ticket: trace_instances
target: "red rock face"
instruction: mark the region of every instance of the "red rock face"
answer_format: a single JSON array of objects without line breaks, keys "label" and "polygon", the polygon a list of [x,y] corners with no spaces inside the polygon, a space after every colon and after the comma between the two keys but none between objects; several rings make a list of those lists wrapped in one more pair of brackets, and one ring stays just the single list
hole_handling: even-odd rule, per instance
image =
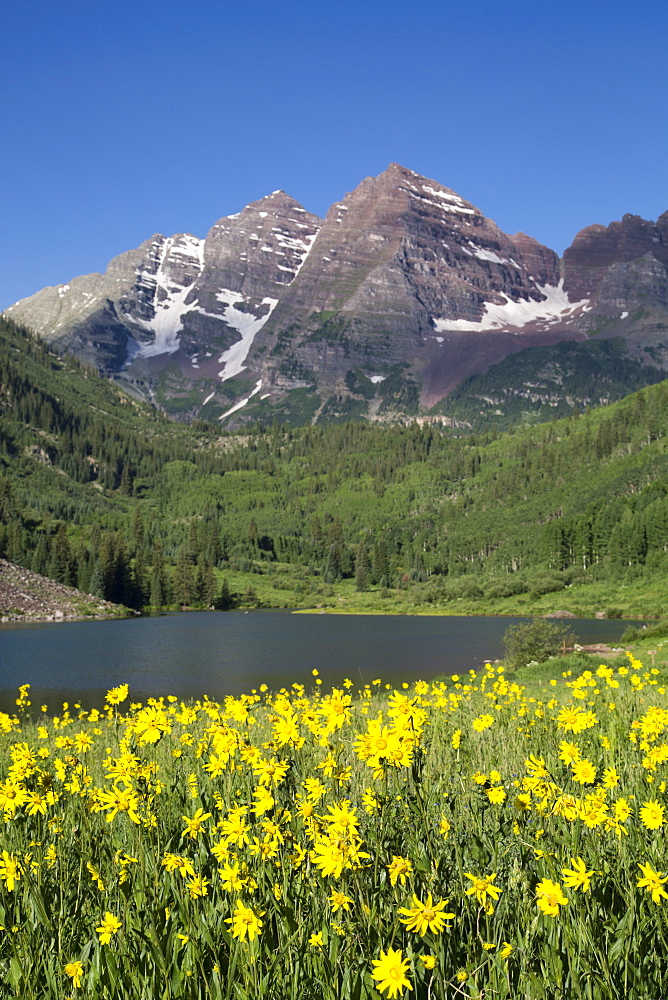
[{"label": "red rock face", "polygon": [[564,286],[573,299],[594,297],[598,294],[603,277],[608,269],[615,264],[633,261],[650,254],[664,266],[668,266],[668,213],[664,213],[655,223],[627,213],[620,222],[612,222],[609,226],[593,225],[584,229],[577,234],[572,245],[564,252]]},{"label": "red rock face", "polygon": [[[507,337],[485,338],[486,347],[473,331],[466,335],[467,347],[461,350],[461,334],[455,332],[457,322],[481,323],[488,304],[514,301],[539,303],[543,298],[540,287],[560,283],[559,259],[552,251],[526,236],[508,237],[476,207],[447,188],[394,163],[377,178],[368,178],[330,209],[299,275],[287,290],[257,340],[271,355],[285,330],[291,330],[290,351],[301,371],[309,371],[317,383],[342,391],[346,372],[357,367],[369,375],[386,373],[390,366],[407,361],[425,387],[423,402],[429,405],[488,359],[498,360],[511,350],[547,339],[530,335],[525,342],[516,341],[517,330]],[[265,385],[272,385],[272,366],[268,360],[257,370]],[[325,318],[334,314],[338,325],[332,337]],[[452,337],[442,336],[450,321],[455,321]]]},{"label": "red rock face", "polygon": [[435,318],[480,320],[486,301],[541,297],[535,285],[559,283],[559,260],[553,252],[527,237],[510,238],[476,208],[448,188],[394,164],[376,178],[368,178],[330,209],[302,271],[286,294],[272,324],[276,329],[299,313],[308,315],[330,310],[340,311],[361,327],[397,330],[418,339],[433,334]]},{"label": "red rock face", "polygon": [[323,400],[356,394],[367,401],[370,416],[381,402],[383,381],[401,372],[417,390],[423,409],[432,406],[470,374],[480,372],[521,348],[595,336],[623,336],[638,359],[668,368],[668,338],[662,333],[668,320],[668,211],[654,223],[629,214],[607,226],[593,225],[579,233],[561,261],[554,252],[523,233],[507,236],[473,204],[444,186],[394,163],[377,177],[368,177],[319,219],[280,190],[217,222],[203,240],[190,235],[156,236],[112,261],[104,275],[86,275],[58,288],[45,289],[11,308],[8,313],[52,342],[129,381],[135,391],[155,399],[155,389],[200,399],[185,416],[220,416],[239,410],[256,396],[278,402],[294,388],[310,389]]}]

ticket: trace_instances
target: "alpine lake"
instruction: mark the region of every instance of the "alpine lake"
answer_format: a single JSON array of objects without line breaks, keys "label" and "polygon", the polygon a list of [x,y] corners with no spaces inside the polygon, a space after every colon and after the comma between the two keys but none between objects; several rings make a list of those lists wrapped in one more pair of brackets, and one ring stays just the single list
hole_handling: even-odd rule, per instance
[{"label": "alpine lake", "polygon": [[[132,701],[172,694],[182,700],[249,693],[264,683],[273,691],[299,682],[309,689],[314,686],[313,670],[318,670],[325,690],[350,678],[355,690],[378,679],[393,686],[479,669],[485,661],[503,656],[502,638],[509,625],[525,619],[508,617],[434,616],[388,616],[296,614],[285,611],[187,612],[113,620],[34,624],[15,623],[0,625],[0,709],[12,713],[19,684],[30,683],[33,712],[46,703],[50,712],[59,711],[63,701],[84,708],[101,707],[107,689],[128,682]],[[568,619],[579,644],[616,643],[630,622],[619,620]]]}]

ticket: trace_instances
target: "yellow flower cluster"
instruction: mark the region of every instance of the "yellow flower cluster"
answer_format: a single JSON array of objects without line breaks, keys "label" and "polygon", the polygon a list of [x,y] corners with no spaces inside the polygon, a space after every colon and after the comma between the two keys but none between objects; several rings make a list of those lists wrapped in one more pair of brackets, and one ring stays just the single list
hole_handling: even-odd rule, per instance
[{"label": "yellow flower cluster", "polygon": [[[354,982],[360,996],[447,995],[486,990],[493,994],[533,972],[556,926],[565,945],[560,966],[566,969],[584,939],[601,942],[600,981],[616,974],[611,963],[626,950],[613,944],[627,912],[639,913],[647,928],[662,915],[668,895],[663,839],[667,823],[668,709],[660,676],[631,657],[622,667],[601,666],[532,691],[508,680],[501,668],[488,664],[482,672],[393,690],[374,682],[352,696],[349,682],[326,693],[320,683],[310,693],[302,686],[187,704],[170,695],[131,703],[127,684],[111,689],[101,710],[64,705],[60,713],[29,722],[29,685],[22,686],[17,703],[22,715],[0,717],[0,809],[4,823],[0,860],[0,904],[10,931],[0,935],[0,970],[9,969],[19,995],[21,965],[9,961],[16,953],[43,965],[35,981],[66,982],[69,989],[125,997],[110,977],[122,964],[142,979],[134,994],[150,995],[157,962],[176,956],[190,995],[199,998],[198,975],[214,997],[232,968],[247,995],[263,997],[259,984],[281,976],[286,996],[295,974],[344,996]],[[39,938],[44,900],[63,900],[61,908],[44,918],[50,936]],[[31,926],[20,922],[24,913],[37,914]],[[663,970],[650,972],[662,984]]]}]

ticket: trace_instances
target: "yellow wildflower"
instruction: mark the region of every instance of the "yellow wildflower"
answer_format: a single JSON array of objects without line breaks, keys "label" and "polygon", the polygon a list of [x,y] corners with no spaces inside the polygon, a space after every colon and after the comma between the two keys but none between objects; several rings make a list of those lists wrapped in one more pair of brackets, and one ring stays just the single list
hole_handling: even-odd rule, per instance
[{"label": "yellow wildflower", "polygon": [[68,962],[64,967],[64,973],[72,979],[72,986],[75,988],[80,988],[82,983],[83,973],[83,963],[80,961]]},{"label": "yellow wildflower", "polygon": [[589,890],[591,877],[595,874],[594,870],[587,871],[585,861],[579,857],[571,860],[572,869],[562,868],[563,883],[568,888],[579,889],[585,892]]},{"label": "yellow wildflower", "polygon": [[487,900],[488,896],[494,901],[498,900],[502,890],[493,884],[494,879],[497,877],[495,873],[487,877],[481,877],[465,872],[464,875],[474,884],[465,891],[467,895],[475,895],[480,905],[487,907],[488,904]]},{"label": "yellow wildflower", "polygon": [[554,917],[559,915],[559,907],[567,904],[569,899],[564,895],[560,884],[544,878],[536,887],[537,902],[540,910],[545,914]]},{"label": "yellow wildflower", "polygon": [[652,899],[656,904],[660,904],[663,898],[668,899],[668,894],[663,887],[668,880],[668,876],[659,871],[655,871],[649,864],[638,863],[644,877],[637,880],[637,886],[644,889],[652,894]]},{"label": "yellow wildflower", "polygon": [[448,920],[454,919],[455,914],[442,912],[449,901],[448,898],[433,904],[431,892],[424,903],[414,894],[412,898],[412,908],[401,907],[398,912],[405,915],[399,918],[405,924],[407,929],[424,936],[428,930],[439,935],[447,925]]},{"label": "yellow wildflower", "polygon": [[18,859],[3,849],[0,862],[0,877],[4,882],[9,892],[14,891],[15,883],[21,876],[21,869]]},{"label": "yellow wildflower", "polygon": [[118,932],[122,925],[122,922],[115,915],[108,911],[106,911],[100,925],[95,928],[99,936],[100,944],[108,944],[111,940],[112,936]]},{"label": "yellow wildflower", "polygon": [[407,877],[411,875],[413,871],[412,862],[408,859],[397,856],[393,856],[392,862],[387,867],[390,879],[391,885],[395,886],[399,880],[402,885],[406,882]]},{"label": "yellow wildflower", "polygon": [[263,925],[261,918],[263,911],[256,913],[253,909],[246,906],[240,899],[236,904],[232,917],[226,918],[225,922],[231,925],[233,937],[243,942],[247,936],[251,942],[258,936]]},{"label": "yellow wildflower", "polygon": [[406,975],[409,963],[407,959],[403,959],[401,951],[389,948],[387,952],[381,951],[379,960],[373,960],[374,969],[371,976],[377,983],[377,990],[382,993],[387,990],[389,1000],[393,1000],[397,995],[403,996],[404,989],[412,990],[412,985]]},{"label": "yellow wildflower", "polygon": [[352,898],[341,892],[337,891],[333,891],[329,898],[333,912],[337,912],[340,908],[348,912],[353,902]]},{"label": "yellow wildflower", "polygon": [[648,800],[642,807],[639,814],[640,820],[647,829],[654,830],[658,829],[665,824],[665,811],[663,806],[656,800]]},{"label": "yellow wildflower", "polygon": [[192,819],[183,814],[182,819],[186,822],[186,826],[182,833],[182,836],[187,836],[192,839],[196,839],[201,831],[203,825],[207,819],[211,818],[212,813],[205,813],[201,807],[196,810],[196,812]]}]

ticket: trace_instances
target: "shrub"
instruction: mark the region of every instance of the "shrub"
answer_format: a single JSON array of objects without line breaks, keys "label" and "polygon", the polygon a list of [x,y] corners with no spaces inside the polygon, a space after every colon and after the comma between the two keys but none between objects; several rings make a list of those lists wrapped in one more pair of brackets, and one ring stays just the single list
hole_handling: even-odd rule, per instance
[{"label": "shrub", "polygon": [[447,582],[445,588],[445,594],[450,599],[476,599],[481,597],[483,592],[475,577],[461,577]]},{"label": "shrub", "polygon": [[526,592],[527,588],[526,582],[519,578],[512,578],[502,581],[496,581],[489,584],[484,593],[485,599],[498,599],[517,595]]},{"label": "shrub", "polygon": [[619,642],[624,643],[634,642],[641,639],[658,638],[662,638],[668,636],[668,621],[664,620],[649,626],[640,626],[642,627],[631,626],[624,631]]},{"label": "shrub", "polygon": [[556,592],[563,589],[565,585],[565,581],[563,575],[558,573],[544,573],[532,578],[529,583],[529,591],[531,596],[538,597],[548,593]]},{"label": "shrub", "polygon": [[505,632],[503,637],[506,659],[511,666],[522,666],[532,661],[542,662],[555,655],[565,646],[572,646],[576,638],[572,630],[566,625],[560,622],[537,618],[510,626]]}]

